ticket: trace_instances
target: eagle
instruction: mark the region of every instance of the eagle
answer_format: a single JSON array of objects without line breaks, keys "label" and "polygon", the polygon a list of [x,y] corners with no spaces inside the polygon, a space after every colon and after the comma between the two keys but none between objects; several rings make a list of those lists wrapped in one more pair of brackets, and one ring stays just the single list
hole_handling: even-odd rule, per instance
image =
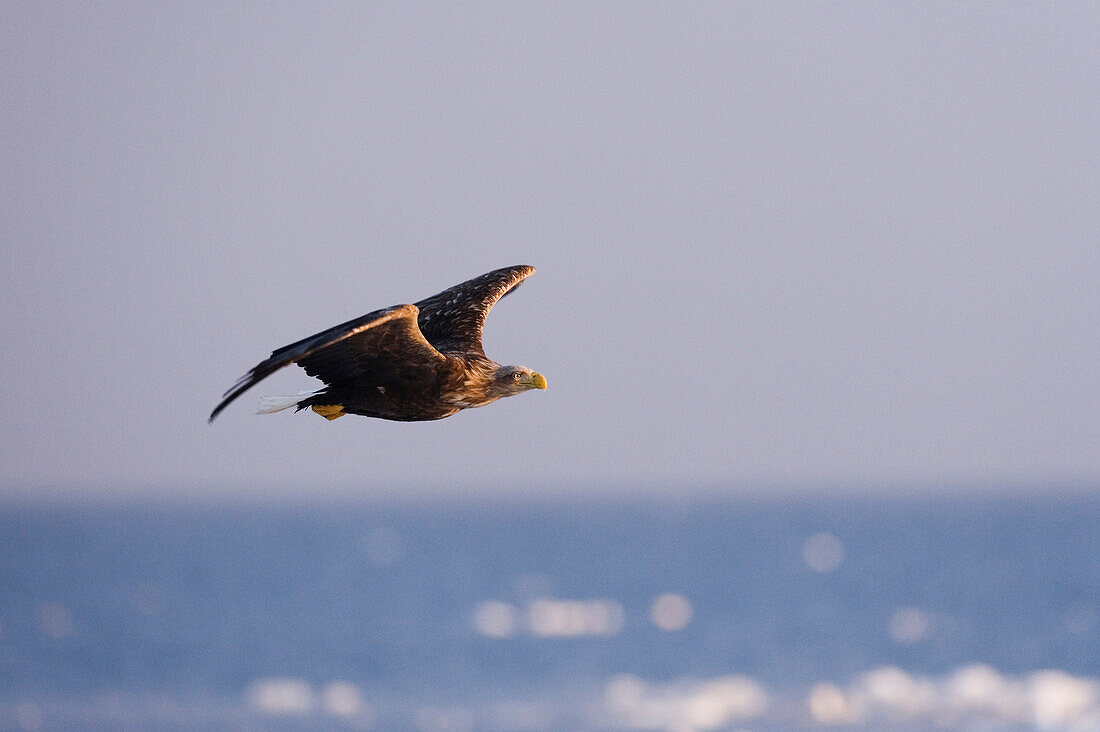
[{"label": "eagle", "polygon": [[280,368],[295,363],[325,384],[323,388],[290,396],[264,397],[258,414],[274,413],[293,407],[298,411],[308,408],[329,420],[350,414],[400,421],[425,421],[446,418],[463,409],[488,405],[496,400],[534,389],[546,389],[546,377],[523,366],[499,364],[487,357],[482,346],[482,327],[492,306],[534,272],[534,267],[522,265],[498,269],[474,278],[418,302],[380,309],[273,351],[232,386],[208,418],[210,423],[240,395]]}]

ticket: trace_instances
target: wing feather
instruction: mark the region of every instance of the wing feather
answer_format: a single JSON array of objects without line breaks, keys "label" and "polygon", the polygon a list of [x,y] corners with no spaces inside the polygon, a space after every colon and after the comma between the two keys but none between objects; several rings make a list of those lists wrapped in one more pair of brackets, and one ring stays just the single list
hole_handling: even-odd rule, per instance
[{"label": "wing feather", "polygon": [[[418,307],[414,305],[405,304],[372,312],[278,349],[243,376],[223,395],[223,399],[213,411],[207,421],[212,422],[231,402],[260,381],[279,369],[293,363],[310,362],[313,368],[307,367],[307,373],[320,376],[327,383],[332,383],[324,375],[334,376],[354,367],[347,359],[377,354],[379,344],[386,345],[392,358],[408,359],[411,365],[439,362],[445,359],[424,337],[417,326]],[[342,343],[352,341],[348,348],[340,348]],[[370,332],[372,337],[363,337]]]},{"label": "wing feather", "polygon": [[474,354],[483,357],[482,332],[485,320],[493,305],[535,271],[533,266],[521,265],[495,270],[457,285],[416,303],[420,311],[419,326],[425,337],[438,351],[445,353]]}]

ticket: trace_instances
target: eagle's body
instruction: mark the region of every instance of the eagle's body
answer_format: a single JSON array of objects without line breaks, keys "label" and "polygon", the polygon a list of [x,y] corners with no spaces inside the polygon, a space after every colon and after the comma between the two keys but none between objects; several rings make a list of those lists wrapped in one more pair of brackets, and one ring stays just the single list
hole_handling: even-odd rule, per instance
[{"label": "eagle's body", "polygon": [[211,414],[210,421],[242,393],[278,369],[295,362],[325,383],[325,388],[289,397],[266,397],[260,413],[309,408],[331,420],[350,413],[400,421],[437,420],[451,415],[462,409],[483,406],[506,396],[546,386],[544,377],[522,366],[502,366],[485,356],[481,343],[482,326],[493,304],[535,271],[531,266],[516,266],[493,271],[418,302],[378,310],[276,350],[237,382]]}]

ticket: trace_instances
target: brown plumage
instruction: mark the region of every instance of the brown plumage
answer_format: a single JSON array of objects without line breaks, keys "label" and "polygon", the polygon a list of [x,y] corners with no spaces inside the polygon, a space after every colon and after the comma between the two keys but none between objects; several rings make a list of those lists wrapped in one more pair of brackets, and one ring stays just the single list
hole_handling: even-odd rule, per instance
[{"label": "brown plumage", "polygon": [[536,270],[529,266],[515,266],[492,271],[418,302],[377,310],[274,351],[230,388],[208,418],[210,422],[238,396],[278,369],[295,362],[326,385],[321,390],[290,397],[271,397],[263,399],[261,413],[309,408],[331,420],[348,413],[401,421],[438,420],[465,408],[483,406],[498,399],[532,389],[547,387],[544,377],[522,366],[501,366],[486,356],[481,344],[483,324],[492,306]]}]

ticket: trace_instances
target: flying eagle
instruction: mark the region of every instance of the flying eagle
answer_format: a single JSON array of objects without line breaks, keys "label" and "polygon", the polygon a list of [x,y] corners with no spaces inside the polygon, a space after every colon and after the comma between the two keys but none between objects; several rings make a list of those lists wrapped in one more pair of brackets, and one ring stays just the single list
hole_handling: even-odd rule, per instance
[{"label": "flying eagle", "polygon": [[399,421],[424,421],[445,418],[465,408],[478,407],[532,389],[546,389],[544,376],[520,365],[501,366],[486,356],[482,347],[482,328],[492,306],[536,270],[532,266],[512,266],[487,273],[413,304],[405,304],[377,310],[274,351],[234,384],[208,418],[210,422],[238,396],[280,368],[295,363],[326,384],[322,389],[293,396],[264,397],[259,413],[272,413],[293,407],[299,410],[310,408],[330,421],[348,413]]}]

